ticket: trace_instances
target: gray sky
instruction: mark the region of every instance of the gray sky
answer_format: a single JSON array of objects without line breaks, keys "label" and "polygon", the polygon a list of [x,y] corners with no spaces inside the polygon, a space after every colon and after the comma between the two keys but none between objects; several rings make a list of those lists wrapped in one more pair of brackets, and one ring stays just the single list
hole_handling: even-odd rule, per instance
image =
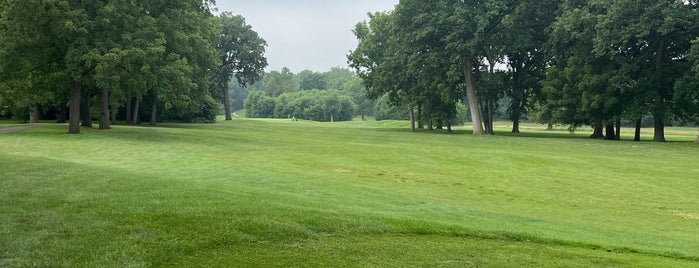
[{"label": "gray sky", "polygon": [[267,71],[279,70],[283,67],[289,67],[293,73],[297,73],[305,69],[321,72],[327,71],[332,67],[347,67],[346,54],[356,48],[357,42],[355,36],[351,31],[356,23],[368,19],[367,12],[392,10],[399,0],[254,0],[216,0],[219,12],[227,11],[245,17],[247,23],[267,41],[268,45],[265,53],[269,64]]}]

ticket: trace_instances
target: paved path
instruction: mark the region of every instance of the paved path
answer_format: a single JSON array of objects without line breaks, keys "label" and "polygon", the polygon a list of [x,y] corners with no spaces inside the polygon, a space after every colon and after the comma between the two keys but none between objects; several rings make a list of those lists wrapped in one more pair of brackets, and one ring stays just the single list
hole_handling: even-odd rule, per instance
[{"label": "paved path", "polygon": [[0,134],[11,133],[20,131],[33,128],[35,128],[38,126],[16,126],[14,127],[10,127],[0,128]]}]

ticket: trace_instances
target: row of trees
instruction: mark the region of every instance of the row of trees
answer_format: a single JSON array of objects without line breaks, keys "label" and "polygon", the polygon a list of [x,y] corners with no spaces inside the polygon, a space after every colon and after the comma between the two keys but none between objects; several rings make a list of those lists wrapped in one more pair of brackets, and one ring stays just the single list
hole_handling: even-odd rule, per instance
[{"label": "row of trees", "polygon": [[[261,81],[247,88],[238,86],[231,89],[235,98],[231,100],[235,109],[246,109],[247,117],[270,118],[284,118],[291,117],[319,121],[343,121],[350,120],[355,116],[361,116],[363,121],[367,115],[373,116],[378,120],[403,120],[408,118],[408,110],[398,109],[390,103],[388,96],[382,96],[374,100],[368,98],[361,78],[348,69],[335,67],[326,72],[316,72],[305,70],[295,74],[287,68],[277,71],[266,73]],[[462,104],[457,104],[458,116],[449,121],[436,121],[434,128],[448,127],[452,124],[463,124],[466,120],[466,109]],[[242,101],[237,101],[245,99],[244,108]]]},{"label": "row of trees", "polygon": [[357,109],[357,106],[350,96],[344,92],[337,90],[314,90],[308,90],[284,93],[276,97],[271,97],[267,95],[262,91],[252,91],[245,100],[245,104],[247,116],[259,118],[286,118],[303,119],[323,122],[346,121],[352,120]]},{"label": "row of trees", "polygon": [[535,106],[542,121],[569,125],[572,129],[587,124],[594,125],[594,137],[618,138],[621,119],[638,121],[645,116],[653,115],[655,128],[654,141],[665,141],[664,127],[672,117],[694,120],[699,117],[698,84],[699,19],[696,2],[680,0],[627,0],[613,1],[591,0],[551,0],[435,1],[401,0],[393,12],[369,14],[369,21],[359,22],[353,30],[360,43],[348,56],[349,63],[363,80],[370,97],[387,96],[394,105],[408,107],[411,114],[411,128],[415,130],[415,120],[421,127],[425,118],[451,118],[456,116],[456,104],[465,99],[472,115],[475,134],[492,134],[493,115],[501,99],[507,98],[509,119],[514,122],[512,132],[519,132],[519,121]]},{"label": "row of trees", "polygon": [[139,123],[144,105],[151,112],[150,123],[155,124],[158,116],[187,120],[214,120],[218,112],[219,102],[227,100],[229,80],[234,77],[242,84],[248,85],[257,81],[267,64],[263,54],[266,44],[241,17],[226,13],[216,16],[212,15],[213,1],[189,0],[160,1],[156,0],[132,1],[103,0],[89,1],[61,0],[37,0],[17,1],[1,0],[0,5],[0,111],[8,115],[21,116],[31,113],[30,120],[35,122],[41,112],[52,111],[58,114],[59,120],[69,120],[69,133],[79,133],[81,118],[82,125],[91,126],[92,102],[99,102],[99,129],[108,129],[118,114],[129,123]]},{"label": "row of trees", "polygon": [[[249,117],[285,118],[291,115],[300,118],[320,121],[338,121],[351,120],[354,115],[359,115],[363,118],[373,113],[375,101],[368,99],[365,94],[365,90],[360,78],[346,68],[335,67],[326,72],[316,72],[309,70],[304,70],[296,74],[287,68],[283,68],[279,71],[275,70],[265,74],[262,80],[247,88],[237,87],[232,87],[234,108],[241,109],[245,108]],[[336,113],[328,112],[321,112],[320,107],[329,107],[334,105],[320,103],[331,102],[343,103],[342,113],[351,112],[343,116],[338,117]],[[273,109],[263,108],[270,105],[256,105],[262,103],[269,103],[276,102],[277,111],[273,113]],[[309,111],[313,110],[318,112],[298,112],[305,109]],[[305,98],[315,99],[306,103]],[[246,99],[245,107],[240,100]],[[303,107],[307,104],[314,107]],[[330,114],[334,114],[332,120]]]}]

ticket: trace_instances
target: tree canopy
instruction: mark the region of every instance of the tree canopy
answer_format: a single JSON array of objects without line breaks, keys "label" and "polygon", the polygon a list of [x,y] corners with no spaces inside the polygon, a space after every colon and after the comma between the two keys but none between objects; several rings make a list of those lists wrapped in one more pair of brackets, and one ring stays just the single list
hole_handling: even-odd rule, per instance
[{"label": "tree canopy", "polygon": [[79,123],[90,126],[91,119],[95,114],[90,104],[99,102],[99,129],[108,129],[117,116],[133,124],[140,123],[145,112],[149,113],[150,124],[155,124],[159,118],[212,121],[218,112],[216,99],[227,100],[221,97],[222,85],[234,77],[243,85],[249,85],[260,79],[267,60],[263,57],[265,43],[240,16],[224,13],[217,17],[211,14],[212,1],[190,0],[158,1],[117,1],[113,0],[87,1],[52,0],[46,1],[28,0],[24,1],[3,1],[0,11],[0,108],[3,114],[22,117],[31,113],[31,120],[38,119],[38,114],[60,113],[69,105],[69,133],[80,133]]},{"label": "tree canopy", "polygon": [[640,122],[643,118],[653,117],[655,131],[654,141],[665,141],[664,126],[681,118],[693,118],[696,108],[692,101],[696,89],[691,66],[695,63],[690,49],[698,34],[697,4],[680,0],[647,1],[556,0],[538,1],[429,1],[403,0],[390,12],[368,14],[368,20],[358,23],[353,30],[360,44],[348,56],[349,64],[359,75],[372,98],[387,96],[392,105],[408,107],[411,112],[416,107],[429,118],[454,118],[454,104],[462,101],[468,104],[475,134],[492,133],[493,112],[501,103],[506,104],[509,119],[514,122],[512,132],[519,132],[518,123],[530,112],[550,124],[566,124],[572,129],[589,124],[596,130],[592,136],[618,140],[621,120]]}]

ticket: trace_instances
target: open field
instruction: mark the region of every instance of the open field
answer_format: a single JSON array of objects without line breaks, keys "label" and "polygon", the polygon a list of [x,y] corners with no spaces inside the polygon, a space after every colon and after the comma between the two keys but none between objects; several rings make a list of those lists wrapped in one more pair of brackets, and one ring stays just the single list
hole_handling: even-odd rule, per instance
[{"label": "open field", "polygon": [[[504,124],[496,136],[472,137],[466,128],[456,128],[456,134],[409,132],[405,121],[328,123],[241,119],[222,124],[200,125],[170,124],[155,128],[116,126],[112,131],[83,130],[83,135],[66,135],[65,125],[43,124],[36,128],[0,135],[0,267],[154,267],[269,266],[470,267],[513,266],[576,267],[694,267],[699,266],[699,147],[692,129],[669,130],[668,143],[590,140],[587,132],[541,131],[532,126],[519,135],[508,134]],[[0,123],[1,128],[14,124]]]}]

